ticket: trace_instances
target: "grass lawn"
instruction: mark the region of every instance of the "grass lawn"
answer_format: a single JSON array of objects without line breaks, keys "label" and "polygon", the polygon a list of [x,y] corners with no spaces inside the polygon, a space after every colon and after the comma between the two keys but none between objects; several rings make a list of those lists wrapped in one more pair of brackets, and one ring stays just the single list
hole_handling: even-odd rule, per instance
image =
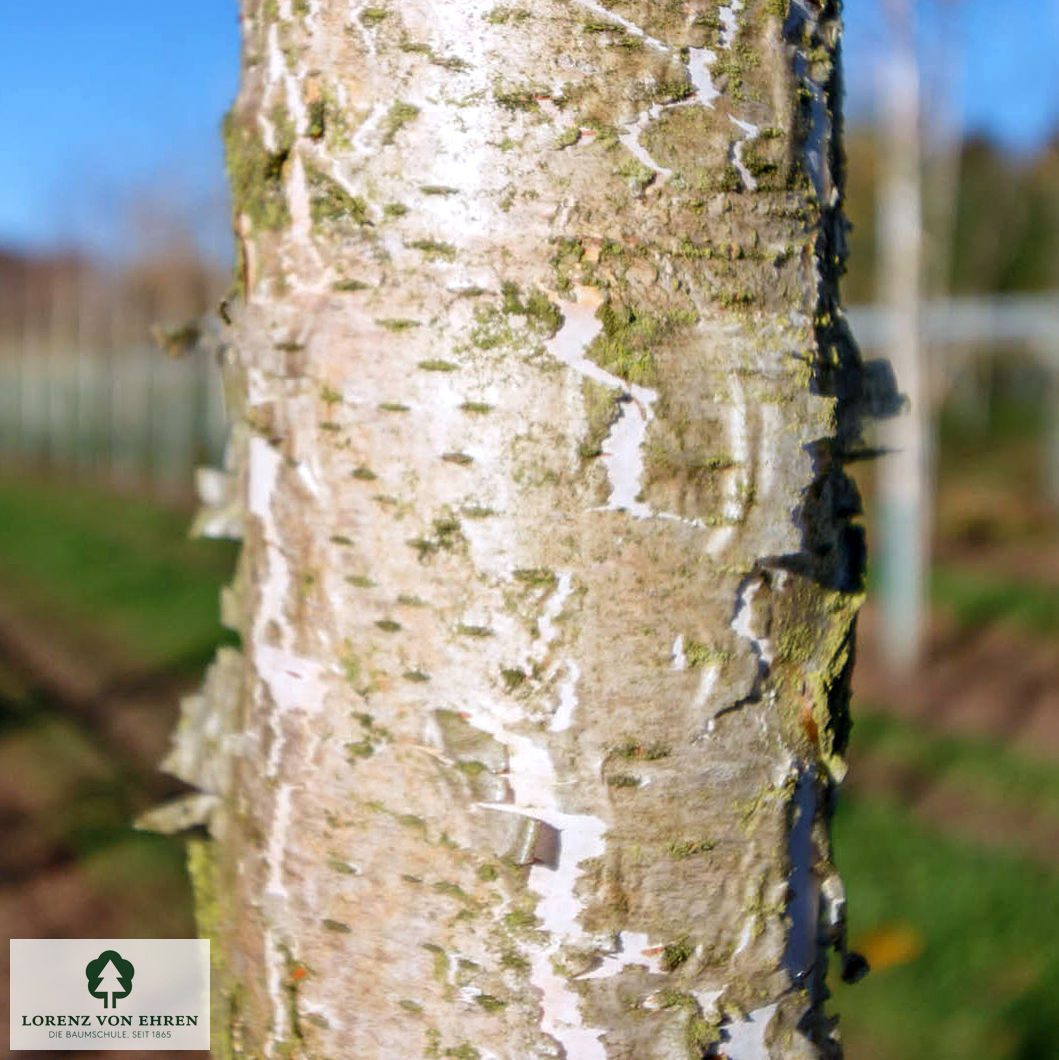
[{"label": "grass lawn", "polygon": [[1052,585],[1025,582],[949,565],[938,565],[933,569],[931,579],[931,595],[934,603],[952,614],[961,627],[968,628],[1002,624],[1034,634],[1045,635],[1059,631],[1059,594]]},{"label": "grass lawn", "polygon": [[187,533],[190,516],[143,499],[111,493],[98,487],[52,482],[0,473],[0,590],[9,604],[63,637],[72,637],[86,647],[96,647],[141,668],[201,668],[224,635],[218,620],[218,589],[232,571],[237,546],[231,542],[189,540]]},{"label": "grass lawn", "polygon": [[954,779],[980,796],[1008,806],[1024,806],[1038,813],[1048,813],[1059,818],[1059,768],[1047,762],[1028,758],[986,740],[935,732],[891,714],[857,704],[854,710],[854,748],[859,753],[877,754],[904,765],[911,766],[926,777]]},{"label": "grass lawn", "polygon": [[[1055,1035],[1059,1018],[1059,876],[1025,862],[936,834],[896,807],[875,801],[869,804],[846,799],[841,805],[834,826],[836,852],[850,902],[852,944],[880,953],[905,951],[906,960],[875,969],[861,984],[833,984],[835,1010],[841,1014],[849,1060],[901,1057],[907,1060],[965,1060],[970,1056],[999,1060],[1042,1060],[1059,1056]],[[907,940],[902,946],[886,945],[887,937]]]},{"label": "grass lawn", "polygon": [[[218,621],[218,591],[231,573],[237,547],[232,543],[188,540],[189,514],[96,487],[0,474],[0,588],[5,606],[93,668],[103,662],[139,672],[196,673],[226,636]],[[0,672],[0,811],[4,813],[5,839],[0,856],[0,922],[9,924],[9,934],[41,935],[182,937],[195,932],[181,839],[133,831],[130,821],[150,803],[133,778],[76,715],[59,710],[14,675]]]},{"label": "grass lawn", "polygon": [[45,700],[11,694],[11,683],[0,689],[0,809],[4,816],[4,842],[0,847],[0,930],[19,937],[97,937],[187,937],[195,932],[182,840],[133,830],[129,821],[146,807],[143,793],[134,789],[120,765],[109,760],[98,743],[72,718],[53,713]]}]

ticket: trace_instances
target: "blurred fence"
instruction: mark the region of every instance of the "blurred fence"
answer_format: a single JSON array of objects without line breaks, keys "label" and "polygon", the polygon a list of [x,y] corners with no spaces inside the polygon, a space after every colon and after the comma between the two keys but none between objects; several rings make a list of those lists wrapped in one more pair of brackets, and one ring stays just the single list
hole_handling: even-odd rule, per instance
[{"label": "blurred fence", "polygon": [[191,495],[194,467],[220,461],[225,431],[220,374],[207,342],[177,357],[168,356],[150,337],[152,321],[187,319],[201,312],[205,300],[198,288],[175,299],[170,289],[179,277],[179,264],[163,270],[162,297],[139,276],[110,276],[74,260],[31,262],[7,258],[7,275],[0,275],[0,464],[54,472],[63,477],[104,479],[118,486],[145,489],[162,496]]},{"label": "blurred fence", "polygon": [[0,350],[0,460],[73,474],[107,478],[117,484],[146,483],[164,495],[191,492],[193,469],[200,464],[218,464],[224,438],[224,413],[218,368],[206,351],[197,349],[186,356],[171,359],[151,344],[104,352],[82,349],[41,350],[28,343],[17,349]]},{"label": "blurred fence", "polygon": [[[957,393],[966,403],[982,404],[982,396],[975,393],[983,384],[983,374],[979,369],[982,361],[1019,351],[1037,367],[1046,399],[1046,454],[1041,491],[1059,511],[1059,293],[1051,292],[1045,294],[973,296],[921,302],[917,321],[924,355],[924,415],[934,417],[945,400]],[[867,352],[886,352],[895,329],[894,314],[883,306],[855,306],[846,311],[855,338]]]},{"label": "blurred fence", "polygon": [[[907,423],[918,415],[924,431],[890,431],[882,437],[893,448],[883,460],[905,457],[897,475],[879,475],[875,499],[878,521],[882,528],[877,549],[882,650],[893,669],[908,672],[919,659],[928,610],[927,585],[930,551],[930,513],[911,509],[909,496],[931,506],[934,497],[932,438],[936,431],[935,421],[946,399],[957,393],[974,405],[982,406],[980,360],[1020,349],[1034,364],[1045,400],[1044,453],[1040,494],[1059,512],[1059,296],[1052,292],[1044,295],[1008,295],[965,297],[918,303],[909,321],[887,306],[852,307],[847,315],[854,334],[863,348],[893,355],[893,341],[910,325],[916,331],[911,345],[919,406],[897,418]],[[899,369],[897,381],[899,391],[907,388]]]}]

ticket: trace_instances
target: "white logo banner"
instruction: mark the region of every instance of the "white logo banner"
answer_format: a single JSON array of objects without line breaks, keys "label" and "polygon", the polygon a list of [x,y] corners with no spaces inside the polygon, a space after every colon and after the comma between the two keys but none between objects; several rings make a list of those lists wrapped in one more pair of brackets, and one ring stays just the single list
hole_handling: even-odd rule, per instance
[{"label": "white logo banner", "polygon": [[10,1046],[12,1050],[209,1050],[209,940],[195,939],[11,939],[10,944]]}]

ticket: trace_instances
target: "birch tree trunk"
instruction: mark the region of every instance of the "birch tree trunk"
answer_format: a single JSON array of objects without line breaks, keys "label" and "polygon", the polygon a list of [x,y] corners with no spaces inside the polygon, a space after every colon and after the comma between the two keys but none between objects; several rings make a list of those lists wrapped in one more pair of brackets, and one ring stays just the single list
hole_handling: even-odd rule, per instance
[{"label": "birch tree trunk", "polygon": [[839,5],[832,1],[527,0],[524,8],[477,0],[243,0],[243,86],[226,126],[243,284],[225,359],[234,423],[226,498],[213,475],[206,532],[245,532],[238,577],[222,604],[244,647],[218,656],[202,695],[187,702],[168,767],[204,792],[185,806],[187,820],[207,819],[212,837],[191,847],[202,929],[214,939],[217,1056],[540,1058],[810,1057],[838,1055],[823,1003],[827,947],[841,943],[842,887],[832,867],[826,826],[847,730],[847,681],[862,568],[856,494],[841,470],[853,438],[860,365],[836,306],[843,247],[837,120]]}]

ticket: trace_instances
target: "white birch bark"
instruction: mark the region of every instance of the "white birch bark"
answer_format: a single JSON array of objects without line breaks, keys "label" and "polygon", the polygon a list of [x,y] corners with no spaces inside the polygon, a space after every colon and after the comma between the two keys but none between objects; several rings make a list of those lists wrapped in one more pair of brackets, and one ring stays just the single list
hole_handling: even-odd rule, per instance
[{"label": "white birch bark", "polygon": [[338,0],[243,0],[243,82],[227,128],[244,286],[226,358],[236,420],[230,452],[231,504],[218,503],[216,526],[246,531],[238,579],[223,604],[245,647],[224,653],[186,713],[168,766],[197,786],[212,836],[191,850],[201,916],[214,941],[217,1056],[607,1058],[831,1056],[838,1050],[821,1008],[827,945],[841,938],[841,886],[831,865],[826,820],[846,734],[846,685],[861,572],[855,493],[841,471],[860,376],[835,301],[843,247],[836,129],[838,4],[538,0],[521,8],[479,0],[402,0],[382,6]]}]

